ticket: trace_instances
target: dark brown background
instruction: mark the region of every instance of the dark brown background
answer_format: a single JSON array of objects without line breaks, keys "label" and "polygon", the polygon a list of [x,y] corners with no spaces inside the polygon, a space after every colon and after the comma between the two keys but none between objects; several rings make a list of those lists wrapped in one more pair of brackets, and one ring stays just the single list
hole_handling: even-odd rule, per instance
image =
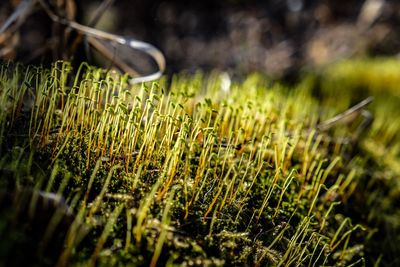
[{"label": "dark brown background", "polygon": [[[253,71],[260,71],[277,78],[284,78],[304,68],[319,66],[342,58],[385,55],[398,55],[400,44],[400,36],[398,31],[400,24],[400,1],[331,0],[313,1],[298,0],[244,1],[237,0],[205,1],[192,0],[186,1],[138,0],[136,1],[116,1],[103,15],[96,27],[118,34],[129,36],[152,43],[163,51],[167,60],[167,74],[185,70],[192,72],[199,69],[208,70],[214,69],[231,70],[244,74]],[[19,35],[8,39],[8,44],[0,37],[0,55],[4,59],[12,59],[28,63],[45,63],[60,58],[74,59],[78,62],[87,59],[82,45],[68,53],[65,52],[72,47],[75,35],[72,30],[67,37],[64,31],[60,35],[60,26],[53,23],[42,10],[37,12],[29,17],[18,31]],[[59,6],[62,13],[83,24],[88,24],[89,18],[102,1],[52,0],[53,6]],[[9,0],[0,5],[0,22],[5,20],[19,1]],[[376,1],[383,3],[383,7],[372,20],[364,10]],[[128,51],[125,57],[136,64],[138,68],[148,68],[139,54],[132,54]],[[68,3],[76,4],[75,11],[69,11]],[[45,50],[48,45],[53,49]]]}]

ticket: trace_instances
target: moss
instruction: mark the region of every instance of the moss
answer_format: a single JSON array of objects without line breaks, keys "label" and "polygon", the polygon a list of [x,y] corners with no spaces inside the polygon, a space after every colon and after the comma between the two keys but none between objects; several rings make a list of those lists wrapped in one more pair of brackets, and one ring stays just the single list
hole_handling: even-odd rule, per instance
[{"label": "moss", "polygon": [[[52,197],[62,196],[64,201],[45,211],[49,218],[40,225],[50,233],[61,221],[53,216],[68,208],[73,217],[64,233],[64,248],[50,253],[49,264],[68,265],[154,265],[158,264],[210,266],[233,265],[334,265],[395,263],[396,240],[389,240],[389,234],[398,237],[399,229],[396,210],[398,200],[399,124],[393,112],[397,100],[394,82],[385,90],[378,90],[375,81],[368,82],[363,96],[375,95],[375,101],[370,110],[375,118],[368,129],[360,118],[321,131],[320,122],[348,109],[351,105],[362,100],[358,90],[364,84],[355,82],[364,74],[371,79],[396,79],[397,76],[371,76],[355,63],[348,62],[345,74],[341,72],[342,65],[332,66],[315,76],[308,75],[298,85],[288,88],[278,83],[272,83],[261,75],[252,75],[223,89],[220,74],[177,75],[169,86],[164,82],[130,86],[124,77],[83,64],[75,74],[68,62],[56,62],[51,70],[3,64],[0,69],[0,105],[1,145],[0,170],[8,175],[0,183],[11,200],[18,192],[28,190],[27,199],[38,193],[48,203]],[[1,231],[7,231],[12,220],[8,212],[1,215]],[[15,261],[10,244],[1,260],[5,265]],[[365,62],[365,67],[378,65],[396,67],[395,63]],[[339,99],[331,90],[338,84],[345,88]],[[13,208],[27,209],[31,219],[39,215],[13,201]],[[384,97],[394,94],[387,104]],[[17,235],[11,234],[3,243]],[[21,237],[22,244],[31,245]],[[21,230],[21,236],[30,234]]]}]

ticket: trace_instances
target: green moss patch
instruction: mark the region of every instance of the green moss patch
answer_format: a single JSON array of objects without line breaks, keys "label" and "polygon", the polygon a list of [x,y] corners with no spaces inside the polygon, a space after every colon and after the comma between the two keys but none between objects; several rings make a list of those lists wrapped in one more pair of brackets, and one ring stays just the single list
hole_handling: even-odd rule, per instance
[{"label": "green moss patch", "polygon": [[[319,74],[305,77],[297,86],[287,87],[259,75],[252,75],[240,82],[227,83],[225,74],[176,75],[168,85],[165,81],[129,86],[128,78],[83,64],[75,71],[67,62],[58,62],[50,69],[3,64],[0,68],[0,173],[0,235],[0,262],[6,264],[32,262],[42,265],[126,265],[243,266],[266,265],[281,266],[362,265],[382,262],[395,264],[399,234],[399,186],[400,160],[399,123],[395,108],[399,103],[394,75],[374,76],[359,70],[358,63],[348,63],[348,71],[341,75],[342,67],[332,67]],[[365,111],[357,111],[351,119],[322,129],[322,123],[371,95],[375,97],[374,103],[365,107],[375,119],[365,124]],[[391,70],[400,66],[391,62],[366,63],[365,69],[380,63]],[[387,80],[388,88],[379,91],[377,79]]]}]

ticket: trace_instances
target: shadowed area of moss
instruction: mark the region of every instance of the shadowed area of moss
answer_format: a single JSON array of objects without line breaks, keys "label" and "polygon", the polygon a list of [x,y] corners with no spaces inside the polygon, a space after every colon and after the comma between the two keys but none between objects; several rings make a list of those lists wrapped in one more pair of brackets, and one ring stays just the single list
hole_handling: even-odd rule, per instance
[{"label": "shadowed area of moss", "polygon": [[[367,255],[374,258],[378,258],[382,266],[396,266],[400,264],[399,257],[400,248],[399,244],[400,238],[400,211],[398,207],[400,199],[400,115],[400,75],[400,63],[398,59],[382,58],[371,59],[349,60],[339,62],[330,66],[321,72],[317,78],[313,74],[312,85],[319,89],[318,93],[321,97],[323,105],[336,105],[344,107],[349,103],[357,101],[357,97],[374,96],[374,101],[369,108],[375,120],[360,143],[358,155],[364,160],[361,178],[355,193],[350,200],[352,205],[345,205],[346,212],[351,216],[374,228],[375,233],[368,243]],[[337,99],[344,99],[345,104]]]},{"label": "shadowed area of moss", "polygon": [[[128,78],[83,64],[74,72],[67,62],[58,62],[50,69],[3,64],[0,70],[0,122],[1,126],[0,155],[1,184],[0,197],[0,234],[5,237],[0,242],[0,262],[4,264],[34,262],[40,265],[151,265],[247,265],[300,266],[386,264],[395,265],[399,232],[397,204],[399,200],[399,124],[396,107],[399,103],[395,83],[389,82],[387,87],[378,88],[379,82],[372,81],[365,87],[363,75],[384,80],[398,76],[372,76],[358,69],[358,65],[400,68],[391,61],[370,62],[338,63],[316,75],[308,75],[297,85],[289,88],[258,75],[252,75],[240,82],[232,82],[226,74],[176,75],[168,85],[165,81],[132,86],[127,83]],[[369,96],[374,96],[375,102],[345,119],[326,127],[324,122]],[[27,248],[29,255],[22,257],[21,247]],[[341,64],[346,64],[347,72],[343,73]]]}]

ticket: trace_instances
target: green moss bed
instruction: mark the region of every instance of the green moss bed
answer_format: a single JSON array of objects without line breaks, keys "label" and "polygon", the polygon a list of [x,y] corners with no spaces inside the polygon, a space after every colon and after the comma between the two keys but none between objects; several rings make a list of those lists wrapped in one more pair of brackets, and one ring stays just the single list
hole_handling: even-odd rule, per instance
[{"label": "green moss bed", "polygon": [[[0,70],[0,266],[315,266],[400,266],[400,62],[395,59],[366,59],[339,62],[313,73],[305,73],[297,84],[288,86],[258,74],[251,75],[240,81],[231,81],[227,75],[219,73],[187,75],[177,75],[170,81],[130,85],[128,77],[83,64],[76,70],[67,62],[56,62],[51,69],[3,63]],[[349,113],[349,108],[371,97],[373,102]],[[330,120],[340,113],[339,120]]]}]

